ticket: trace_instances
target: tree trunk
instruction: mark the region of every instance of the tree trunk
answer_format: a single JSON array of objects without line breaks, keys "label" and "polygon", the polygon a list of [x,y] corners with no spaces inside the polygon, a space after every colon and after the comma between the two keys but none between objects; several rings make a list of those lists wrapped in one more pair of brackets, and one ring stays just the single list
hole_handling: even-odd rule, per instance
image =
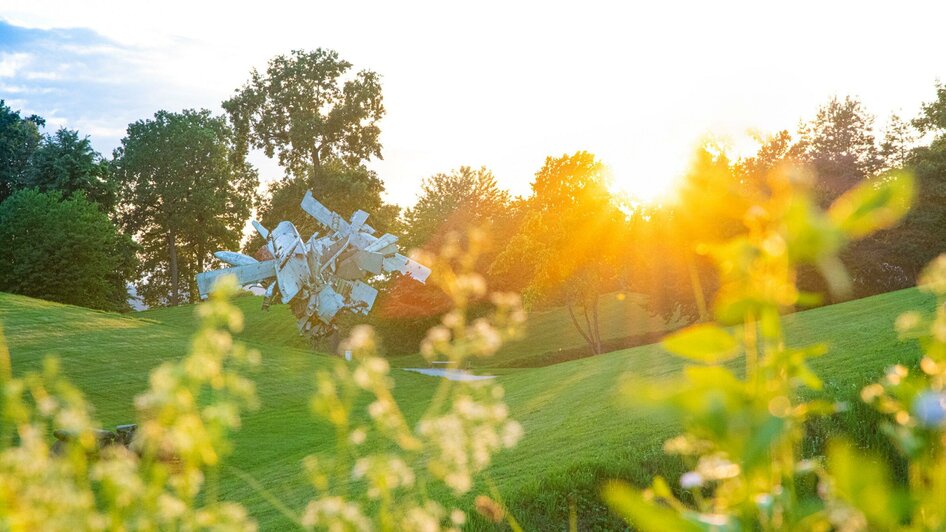
[{"label": "tree trunk", "polygon": [[699,314],[699,321],[704,322],[709,321],[709,315],[706,303],[706,299],[703,290],[698,271],[691,255],[687,254],[686,262],[690,276],[691,284],[694,294],[694,298]]},{"label": "tree trunk", "polygon": [[179,275],[178,260],[176,245],[176,235],[172,228],[168,234],[170,288],[169,301],[171,306],[177,306],[180,302]]},{"label": "tree trunk", "polygon": [[588,309],[588,305],[585,303],[582,304],[583,315],[586,327],[586,330],[590,339],[592,351],[594,354],[598,354],[597,349],[597,345],[596,341],[594,337],[593,330],[589,316]]},{"label": "tree trunk", "polygon": [[[200,297],[196,284],[196,277],[192,274],[188,280],[189,292],[189,298],[190,302],[200,302]],[[204,271],[204,253],[200,244],[196,245],[196,256],[195,260],[196,264],[196,272],[200,273]]]},{"label": "tree trunk", "polygon": [[591,348],[593,352],[595,349],[595,344],[593,341],[585,332],[581,327],[575,315],[573,307],[571,303],[567,303],[566,306],[569,312],[572,322],[575,327]]},{"label": "tree trunk", "polygon": [[592,321],[591,319],[593,336],[596,342],[596,353],[599,354],[603,351],[600,333],[600,324],[598,308],[599,298],[597,294],[595,294],[592,304]]}]

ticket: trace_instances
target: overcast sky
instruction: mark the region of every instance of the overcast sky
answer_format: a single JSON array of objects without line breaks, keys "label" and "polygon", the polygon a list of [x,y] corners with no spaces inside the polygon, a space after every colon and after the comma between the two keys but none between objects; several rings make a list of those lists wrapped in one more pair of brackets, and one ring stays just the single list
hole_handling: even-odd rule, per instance
[{"label": "overcast sky", "polygon": [[[487,166],[512,193],[524,194],[545,157],[583,149],[596,153],[613,168],[616,179],[630,189],[649,190],[683,172],[695,144],[708,135],[726,138],[738,146],[749,131],[768,132],[793,127],[832,95],[858,95],[881,122],[891,111],[912,118],[922,102],[933,99],[935,82],[946,74],[945,4],[900,2],[875,7],[867,2],[648,2],[645,7],[620,6],[618,2],[332,2],[144,2],[0,0],[0,96],[13,108],[44,116],[52,128],[64,125],[91,136],[96,149],[110,155],[130,122],[152,116],[157,109],[209,108],[221,113],[220,103],[271,57],[295,49],[333,48],[354,65],[381,73],[387,115],[381,124],[384,160],[370,164],[386,183],[389,201],[412,205],[422,178],[463,165]],[[277,165],[256,156],[264,180],[282,175]]]}]

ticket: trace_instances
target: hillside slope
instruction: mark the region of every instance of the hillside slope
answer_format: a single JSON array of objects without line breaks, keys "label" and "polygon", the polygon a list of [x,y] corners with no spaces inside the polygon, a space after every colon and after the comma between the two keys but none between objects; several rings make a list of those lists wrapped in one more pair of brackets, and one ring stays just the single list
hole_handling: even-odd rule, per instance
[{"label": "hillside slope", "polygon": [[[500,376],[514,417],[523,423],[527,435],[517,448],[500,455],[488,472],[529,530],[563,524],[569,493],[593,491],[599,479],[618,476],[641,480],[650,476],[650,469],[663,464],[659,444],[674,431],[670,423],[620,405],[615,389],[625,374],[650,379],[674,375],[683,365],[653,344],[540,368],[506,370]],[[62,357],[64,371],[86,392],[106,426],[130,420],[132,397],[146,387],[147,370],[164,360],[184,354],[194,319],[185,309],[157,310],[134,318],[0,294],[0,319],[6,330],[16,374],[37,367],[47,352]],[[304,456],[326,445],[325,428],[313,424],[307,407],[315,371],[333,360],[284,343],[265,343],[249,318],[244,339],[262,351],[264,364],[255,377],[262,406],[260,412],[249,414],[236,438],[236,451],[229,464],[249,473],[291,507],[298,508],[310,493],[301,474],[300,461]],[[855,398],[858,389],[896,362],[913,363],[919,354],[916,345],[898,343],[892,327],[896,315],[910,308],[932,309],[934,300],[914,288],[799,313],[787,317],[788,335],[794,345],[827,340],[831,353],[815,362],[815,368],[827,383],[826,394],[839,399]],[[221,490],[224,497],[245,502],[266,530],[287,523],[252,488],[225,473]],[[417,415],[431,395],[436,379],[395,370],[396,394],[409,416]],[[236,300],[250,318],[255,297]],[[541,337],[524,339],[543,346]],[[596,519],[597,515],[579,515],[583,519]]]},{"label": "hillside slope", "polygon": [[[584,347],[585,342],[571,322],[566,310],[561,308],[530,312],[523,338],[505,345],[492,359],[471,362],[473,367],[486,368],[543,365],[530,363],[546,354]],[[604,341],[657,333],[682,324],[679,320],[666,321],[647,312],[643,295],[613,293],[602,296],[600,303],[601,335]],[[242,339],[263,344],[308,349],[308,342],[297,333],[296,320],[286,305],[273,305],[266,311],[261,310],[262,296],[243,295],[233,301],[244,313],[246,324]],[[190,331],[196,327],[191,304],[172,308],[163,308],[137,312],[132,315]],[[420,356],[405,356],[392,359],[393,366],[414,367],[427,364]]]}]

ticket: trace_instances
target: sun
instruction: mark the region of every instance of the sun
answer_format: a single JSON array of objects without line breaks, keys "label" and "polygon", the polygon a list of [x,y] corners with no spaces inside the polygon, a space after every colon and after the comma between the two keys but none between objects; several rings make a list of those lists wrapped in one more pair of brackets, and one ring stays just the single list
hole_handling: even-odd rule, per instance
[{"label": "sun", "polygon": [[615,178],[611,184],[612,192],[623,193],[627,195],[630,199],[643,203],[651,204],[662,203],[669,199],[675,189],[675,180],[669,178],[653,179],[648,179],[640,177],[629,177],[625,179]]},{"label": "sun", "polygon": [[679,177],[667,174],[633,175],[617,173],[612,175],[611,188],[612,193],[625,195],[634,202],[653,205],[664,203],[672,199],[679,182]]}]

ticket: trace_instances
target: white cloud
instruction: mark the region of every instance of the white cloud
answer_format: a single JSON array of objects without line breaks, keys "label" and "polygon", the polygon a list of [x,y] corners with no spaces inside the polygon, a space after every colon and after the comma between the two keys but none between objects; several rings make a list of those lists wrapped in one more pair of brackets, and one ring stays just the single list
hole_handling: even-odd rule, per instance
[{"label": "white cloud", "polygon": [[31,55],[26,53],[0,53],[0,78],[5,77],[14,77],[21,68],[29,63],[31,59]]},{"label": "white cloud", "polygon": [[46,71],[32,71],[24,73],[23,77],[28,80],[57,80],[61,78],[60,74],[56,72]]}]

